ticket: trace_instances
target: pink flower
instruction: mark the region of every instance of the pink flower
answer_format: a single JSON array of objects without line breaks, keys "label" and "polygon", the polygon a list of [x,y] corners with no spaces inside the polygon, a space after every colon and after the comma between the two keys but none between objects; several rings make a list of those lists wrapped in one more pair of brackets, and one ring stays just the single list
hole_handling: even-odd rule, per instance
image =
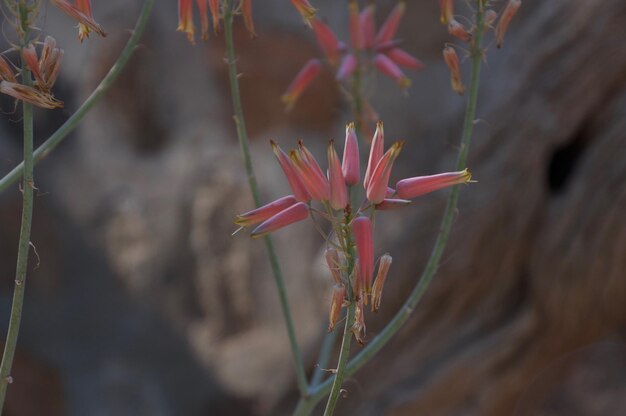
[{"label": "pink flower", "polygon": [[289,156],[293,167],[298,177],[312,199],[320,201],[329,200],[330,194],[329,183],[315,159],[305,146],[299,141],[299,149],[290,151]]},{"label": "pink flower", "polygon": [[385,53],[394,63],[402,67],[414,70],[420,70],[424,68],[424,65],[421,61],[399,48],[393,48]]},{"label": "pink flower", "polygon": [[319,75],[321,68],[321,62],[317,59],[310,59],[307,63],[296,76],[294,80],[291,83],[286,92],[282,97],[282,101],[287,105],[287,109],[291,109],[301,94],[315,78]]},{"label": "pink flower", "polygon": [[338,61],[340,52],[340,45],[338,39],[329,27],[324,23],[318,19],[312,19],[312,26],[319,45],[328,60],[332,65],[336,65]]},{"label": "pink flower", "polygon": [[401,208],[411,204],[413,201],[403,199],[391,198],[385,198],[383,201],[375,205],[375,209],[381,211],[392,210],[397,208]]},{"label": "pink flower", "polygon": [[241,214],[236,217],[235,224],[244,227],[256,224],[266,220],[298,202],[298,200],[292,195],[288,195],[251,211]]},{"label": "pink flower", "polygon": [[337,80],[342,81],[352,75],[356,69],[358,65],[358,60],[355,55],[351,54],[345,55],[337,72],[336,77]]},{"label": "pink flower", "polygon": [[403,147],[403,142],[395,142],[392,146],[382,157],[377,164],[373,172],[366,190],[366,195],[368,200],[375,204],[381,203],[386,197],[391,170],[394,162]]},{"label": "pink flower", "polygon": [[403,2],[399,2],[392,10],[388,17],[379,31],[376,37],[376,43],[379,44],[385,43],[391,41],[394,37],[397,31],[400,21],[404,14],[407,5]]},{"label": "pink flower", "polygon": [[[82,42],[89,34],[92,30],[101,36],[105,38],[106,34],[98,23],[93,18],[91,11],[90,0],[77,0],[75,6],[66,0],[51,0],[52,4],[79,23],[79,40]],[[190,0],[180,0],[184,2],[190,2]],[[193,25],[191,28],[193,34]]]},{"label": "pink flower", "polygon": [[376,31],[374,14],[375,8],[374,4],[370,4],[364,8],[359,17],[359,22],[360,26],[361,34],[362,47],[366,49],[370,49],[374,48],[375,44]]},{"label": "pink flower", "polygon": [[435,175],[414,177],[401,180],[396,184],[396,188],[398,197],[404,199],[410,199],[447,187],[464,183],[468,183],[471,179],[471,173],[467,168],[462,171],[443,173]]},{"label": "pink flower", "polygon": [[369,185],[373,172],[378,162],[382,156],[384,152],[384,135],[383,122],[379,121],[376,128],[371,144],[367,168],[364,179],[364,187],[366,190]]},{"label": "pink flower", "polygon": [[310,201],[311,197],[296,172],[288,156],[274,141],[271,141],[273,151],[276,156],[292,190],[297,200],[301,202],[306,202]]},{"label": "pink flower", "polygon": [[349,123],[346,127],[346,135],[342,166],[342,170],[345,180],[346,185],[352,186],[358,183],[360,179],[360,171],[359,150],[357,136],[356,136],[354,123]]},{"label": "pink flower", "polygon": [[263,222],[251,232],[251,236],[257,238],[277,230],[286,226],[303,220],[307,218],[309,214],[309,209],[306,203],[298,202],[273,216]]},{"label": "pink flower", "polygon": [[496,42],[497,47],[499,48],[502,46],[506,32],[511,21],[514,16],[517,12],[521,5],[521,0],[509,0],[503,12],[497,25],[495,30]]},{"label": "pink flower", "polygon": [[387,56],[383,54],[378,54],[374,59],[374,65],[378,71],[394,80],[402,89],[408,88],[411,84],[410,80],[402,71],[394,61]]},{"label": "pink flower", "polygon": [[358,255],[359,269],[359,276],[361,280],[361,287],[365,289],[366,293],[370,293],[371,289],[374,265],[373,243],[372,228],[372,224],[369,217],[359,216],[352,221],[351,227],[354,237]]},{"label": "pink flower", "polygon": [[340,161],[334,146],[334,141],[331,141],[328,147],[328,178],[330,189],[330,197],[329,201],[332,208],[336,210],[341,210],[345,208],[348,203],[348,197],[346,187],[346,183],[343,174]]}]

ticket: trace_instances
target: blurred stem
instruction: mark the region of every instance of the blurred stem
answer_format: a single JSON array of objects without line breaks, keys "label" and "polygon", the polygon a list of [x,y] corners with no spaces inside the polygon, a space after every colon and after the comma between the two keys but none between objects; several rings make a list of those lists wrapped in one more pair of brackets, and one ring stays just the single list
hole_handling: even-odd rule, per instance
[{"label": "blurred stem", "polygon": [[[21,320],[26,278],[32,221],[34,180],[33,175],[33,106],[23,100],[23,137],[24,169],[22,187],[23,202],[15,281],[14,291],[9,324],[2,361],[0,365],[0,414],[4,405],[8,384],[12,382],[11,370],[16,348]],[[23,32],[22,47],[26,46],[29,40],[29,13],[26,0],[19,3],[21,33]],[[32,86],[31,74],[23,59],[21,64],[22,84],[26,86]]]},{"label": "blurred stem", "polygon": [[[132,34],[118,58],[107,74],[100,83],[72,116],[40,146],[35,150],[33,162],[36,164],[41,160],[76,128],[78,124],[99,101],[112,85],[128,62],[140,40],[145,28],[155,0],[145,0]],[[21,177],[25,169],[25,164],[23,161],[0,180],[0,194]]]},{"label": "blurred stem", "polygon": [[[425,269],[419,281],[401,308],[382,331],[347,364],[346,376],[352,375],[364,365],[382,348],[410,317],[412,313],[427,289],[440,264],[441,258],[449,237],[452,223],[456,211],[460,186],[456,185],[449,195],[436,241]],[[483,0],[477,0],[476,26],[470,52],[471,62],[471,79],[460,147],[456,165],[457,170],[465,169],[475,119],[481,64],[483,57],[482,43],[484,23],[483,19],[484,7]],[[309,415],[316,404],[327,394],[331,387],[331,381],[327,380],[311,390],[309,397],[299,402],[294,414],[301,415]]]},{"label": "blurred stem", "polygon": [[[228,71],[232,100],[235,114],[234,119],[249,185],[256,208],[262,205],[257,183],[250,155],[249,144],[239,89],[233,34],[233,0],[227,0],[224,9],[224,30],[227,54]],[[308,386],[302,358],[297,341],[293,322],[287,298],[286,291],[281,269],[277,258],[272,240],[268,235],[264,239],[276,286],[278,291],[279,299],[286,326],[295,367],[298,386],[301,396],[306,397],[308,393]]]}]

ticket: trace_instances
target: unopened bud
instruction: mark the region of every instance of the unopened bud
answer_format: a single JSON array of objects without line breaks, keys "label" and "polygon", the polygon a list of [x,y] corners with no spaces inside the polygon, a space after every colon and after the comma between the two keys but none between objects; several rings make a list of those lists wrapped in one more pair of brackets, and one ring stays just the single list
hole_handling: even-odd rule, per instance
[{"label": "unopened bud", "polygon": [[383,290],[384,286],[390,267],[392,263],[392,258],[389,254],[385,254],[379,259],[379,264],[378,273],[372,289],[372,294],[371,305],[372,311],[376,312],[380,308],[380,304]]},{"label": "unopened bud", "polygon": [[444,48],[443,53],[444,60],[450,71],[451,75],[451,82],[452,88],[458,95],[463,95],[465,88],[462,82],[461,77],[460,66],[457,53],[452,47],[448,46]]},{"label": "unopened bud", "polygon": [[334,328],[340,315],[341,309],[344,303],[346,289],[343,284],[335,284],[333,288],[333,292],[332,296],[331,305],[329,313],[329,323],[328,332],[331,332]]},{"label": "unopened bud", "polygon": [[457,20],[453,19],[448,23],[448,30],[449,34],[467,43],[471,38],[471,33],[460,23]]},{"label": "unopened bud", "polygon": [[505,8],[495,29],[496,45],[499,49],[502,45],[506,32],[511,21],[521,5],[521,0],[510,0]]}]

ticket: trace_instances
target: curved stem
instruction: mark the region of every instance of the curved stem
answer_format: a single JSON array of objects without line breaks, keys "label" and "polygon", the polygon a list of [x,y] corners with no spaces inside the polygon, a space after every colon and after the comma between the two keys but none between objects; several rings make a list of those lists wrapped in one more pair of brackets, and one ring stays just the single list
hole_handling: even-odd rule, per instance
[{"label": "curved stem", "polygon": [[[53,149],[75,129],[77,125],[110,88],[126,65],[139,41],[143,33],[153,5],[155,0],[145,0],[141,11],[132,34],[118,58],[107,74],[100,83],[72,116],[40,146],[34,151],[34,164],[45,158],[49,153]],[[19,180],[25,168],[25,163],[22,162],[3,177],[0,181],[0,192],[4,191],[12,184]]]},{"label": "curved stem", "polygon": [[[394,317],[380,333],[358,354],[349,363],[346,370],[348,376],[352,375],[371,359],[382,348],[410,317],[429,285],[439,266],[443,252],[448,240],[458,201],[459,187],[457,184],[452,190],[448,199],[436,241],[425,269],[419,281],[401,308]],[[471,58],[472,62],[470,88],[463,126],[463,132],[456,167],[457,171],[465,168],[469,150],[476,110],[482,56],[483,18],[483,0],[478,0],[478,7],[476,13],[476,28],[471,50]],[[302,415],[309,415],[316,403],[327,394],[331,387],[331,380],[327,380],[311,390],[309,398],[299,401],[295,414]]]},{"label": "curved stem", "polygon": [[[22,186],[23,203],[16,271],[14,292],[8,329],[2,361],[0,365],[0,414],[4,405],[8,384],[12,382],[11,370],[17,343],[21,319],[25,288],[32,221],[34,180],[33,175],[33,106],[23,100],[23,136],[24,170]],[[27,45],[29,28],[28,23],[29,15],[26,3],[20,2],[20,14],[21,28],[24,35],[22,46]],[[26,86],[32,86],[31,74],[23,59],[21,64],[22,76],[22,83]]]},{"label": "curved stem", "polygon": [[[250,154],[249,144],[239,89],[238,77],[235,54],[233,35],[233,0],[227,0],[224,9],[224,30],[227,53],[227,58],[230,87],[234,110],[234,119],[249,185],[256,208],[262,205]],[[296,372],[298,387],[302,397],[306,397],[308,393],[308,386],[302,358],[297,341],[293,322],[287,298],[282,272],[277,258],[272,240],[268,235],[264,239],[276,286],[278,291],[279,299],[286,326]]]}]

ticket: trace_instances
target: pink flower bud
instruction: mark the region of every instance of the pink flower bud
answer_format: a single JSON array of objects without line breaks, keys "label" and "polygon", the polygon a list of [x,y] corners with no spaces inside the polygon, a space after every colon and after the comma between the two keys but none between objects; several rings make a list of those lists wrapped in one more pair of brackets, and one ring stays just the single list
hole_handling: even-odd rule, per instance
[{"label": "pink flower bud", "polygon": [[235,224],[244,227],[259,223],[275,215],[298,202],[298,200],[292,195],[288,195],[251,211],[238,215],[235,220]]},{"label": "pink flower bud", "polygon": [[360,287],[364,289],[367,293],[371,292],[372,277],[374,266],[373,241],[372,230],[372,224],[369,218],[363,216],[359,216],[353,220],[351,226],[354,237],[358,255]]},{"label": "pink flower bud", "polygon": [[499,49],[502,46],[506,32],[511,21],[514,16],[517,12],[521,5],[521,0],[510,0],[502,13],[502,14],[498,23],[495,30],[496,44]]},{"label": "pink flower bud", "polygon": [[384,254],[379,261],[379,266],[377,276],[374,283],[372,290],[372,294],[371,305],[372,311],[376,312],[380,308],[380,304],[383,290],[384,286],[390,267],[392,263],[392,257],[388,254]]},{"label": "pink flower bud", "polygon": [[294,7],[295,7],[302,17],[304,22],[309,26],[311,26],[311,23],[315,16],[316,10],[309,2],[308,0],[291,0]]},{"label": "pink flower bud", "polygon": [[336,76],[337,80],[342,81],[352,75],[356,69],[358,65],[358,60],[355,55],[351,54],[345,55],[337,72]]},{"label": "pink flower bud", "polygon": [[424,68],[424,65],[421,61],[399,48],[392,48],[385,53],[393,62],[402,67],[414,70],[420,70]]},{"label": "pink flower bud", "polygon": [[471,172],[467,169],[462,170],[464,171],[451,172],[428,176],[423,176],[404,179],[399,181],[396,186],[398,197],[404,199],[410,199],[447,187],[464,183],[468,183],[471,179]]},{"label": "pink flower bud", "polygon": [[358,140],[356,135],[354,123],[349,123],[346,127],[346,136],[342,164],[342,170],[345,180],[346,185],[352,186],[358,183],[360,179],[360,166],[359,153]]},{"label": "pink flower bud", "polygon": [[328,147],[328,177],[330,188],[330,197],[329,201],[332,208],[336,210],[343,210],[348,203],[348,199],[345,180],[342,172],[341,163],[334,147],[334,141],[331,141]]},{"label": "pink flower bud", "polygon": [[319,60],[315,59],[310,59],[296,76],[289,86],[286,92],[281,99],[286,105],[288,110],[291,109],[301,94],[319,74],[321,69],[321,64]]},{"label": "pink flower bud", "polygon": [[387,192],[388,184],[392,167],[395,160],[399,154],[403,146],[403,142],[395,142],[392,146],[383,156],[378,163],[372,174],[369,185],[366,190],[367,199],[374,204],[379,204],[385,199]]},{"label": "pink flower bud", "polygon": [[325,259],[329,268],[332,277],[336,284],[342,284],[341,273],[341,264],[337,250],[331,247],[325,250]]},{"label": "pink flower bud", "polygon": [[329,313],[329,323],[328,332],[332,332],[335,326],[340,315],[341,309],[344,303],[345,299],[346,288],[343,284],[339,283],[333,286],[333,291],[331,305]]},{"label": "pink flower bud", "polygon": [[376,37],[376,44],[381,44],[392,40],[396,33],[401,19],[406,9],[405,1],[400,2],[393,8],[388,17],[379,31]]},{"label": "pink flower bud", "polygon": [[340,52],[340,45],[338,39],[329,27],[318,19],[316,18],[312,20],[312,26],[317,40],[320,47],[326,56],[328,60],[332,65],[336,65],[338,63]]},{"label": "pink flower bud", "polygon": [[266,220],[253,230],[250,237],[257,238],[263,236],[286,226],[303,220],[307,218],[309,214],[309,210],[308,205],[302,202],[298,202]]},{"label": "pink flower bud", "polygon": [[371,177],[376,166],[382,156],[384,152],[384,135],[383,122],[378,120],[376,129],[371,144],[367,168],[364,179],[364,188],[367,189],[368,188]]},{"label": "pink flower bud", "polygon": [[452,47],[448,46],[444,48],[443,53],[444,60],[450,71],[451,75],[451,83],[453,91],[460,95],[464,95],[465,88],[462,82],[461,78],[460,67],[458,57],[455,50]]},{"label": "pink flower bud", "polygon": [[303,202],[308,202],[311,198],[304,185],[296,173],[294,168],[288,156],[274,141],[271,141],[272,149],[278,160],[280,165],[297,200]]},{"label": "pink flower bud", "polygon": [[405,75],[395,62],[386,56],[387,55],[379,54],[374,58],[374,64],[377,70],[387,76],[394,80],[402,89],[406,89],[410,86],[411,82]]},{"label": "pink flower bud", "polygon": [[359,18],[360,22],[362,45],[364,48],[371,49],[375,46],[375,21],[374,16],[375,6],[372,4],[370,4],[365,7],[361,13]]},{"label": "pink flower bud", "polygon": [[447,24],[453,19],[454,11],[454,0],[439,0],[440,8],[441,12],[440,13],[440,22],[443,24]]},{"label": "pink flower bud", "polygon": [[453,36],[462,41],[467,42],[471,39],[471,33],[460,23],[456,19],[451,19],[448,25],[448,33]]},{"label": "pink flower bud", "polygon": [[391,210],[404,207],[412,203],[412,201],[403,199],[386,198],[380,203],[375,205],[375,209],[382,211],[387,210]]}]

